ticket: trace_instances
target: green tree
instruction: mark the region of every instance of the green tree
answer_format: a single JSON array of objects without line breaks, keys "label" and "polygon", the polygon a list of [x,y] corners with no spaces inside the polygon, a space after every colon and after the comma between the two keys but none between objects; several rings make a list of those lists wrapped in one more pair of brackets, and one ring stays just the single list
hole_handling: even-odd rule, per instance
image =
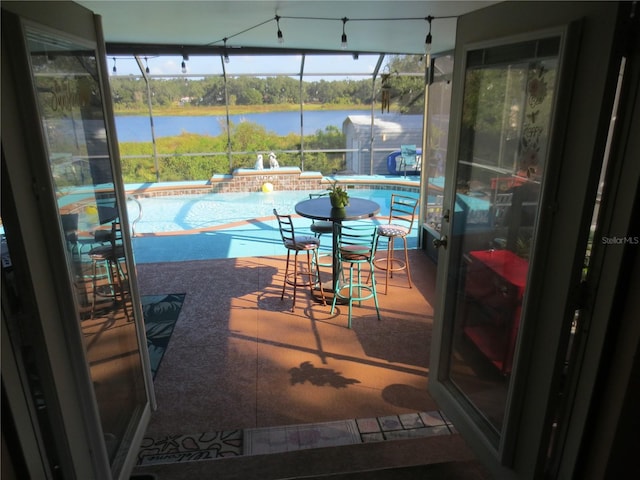
[{"label": "green tree", "polygon": [[263,94],[255,88],[250,88],[240,91],[238,95],[238,104],[243,105],[261,105],[263,102]]},{"label": "green tree", "polygon": [[[297,152],[300,148],[300,137],[295,134],[280,136],[256,124],[249,122],[242,122],[238,124],[231,124],[231,136],[232,150],[239,153],[233,155],[231,167],[227,156],[226,131],[217,136],[206,136],[186,133],[173,137],[163,137],[157,140],[157,149],[159,158],[160,181],[206,180],[215,174],[225,174],[236,168],[252,168],[258,152],[278,151],[278,159],[281,166],[302,166],[301,155]],[[151,142],[124,142],[120,144],[123,178],[126,183],[155,182],[156,176],[152,154],[153,150]],[[345,147],[344,135],[336,126],[330,126],[305,137],[305,147],[310,150],[341,149]],[[313,170],[328,174],[344,169],[344,153],[305,153],[305,170]]]},{"label": "green tree", "polygon": [[[303,79],[302,100],[300,96],[300,83],[298,78],[283,76],[261,77],[241,76],[227,78],[227,89],[231,105],[258,105],[265,104],[274,105],[307,103],[349,105],[370,104],[372,96],[372,78],[366,78],[359,80],[311,80]],[[189,97],[193,106],[225,105],[225,90],[224,79],[219,76],[212,76],[200,79],[168,78],[151,78],[152,107],[163,108],[178,105],[181,98]],[[389,57],[386,68],[392,75],[392,98],[399,110],[410,113],[421,111],[422,96],[421,92],[424,86],[424,58],[418,55],[399,55]],[[112,76],[110,79],[116,110],[121,111],[146,109],[147,105],[146,83],[141,76]],[[412,72],[415,76],[406,76]]]},{"label": "green tree", "polygon": [[390,92],[391,100],[397,110],[406,114],[421,114],[424,110],[425,65],[423,56],[417,55],[397,55],[391,57],[385,68],[389,75],[388,85],[390,86]]}]

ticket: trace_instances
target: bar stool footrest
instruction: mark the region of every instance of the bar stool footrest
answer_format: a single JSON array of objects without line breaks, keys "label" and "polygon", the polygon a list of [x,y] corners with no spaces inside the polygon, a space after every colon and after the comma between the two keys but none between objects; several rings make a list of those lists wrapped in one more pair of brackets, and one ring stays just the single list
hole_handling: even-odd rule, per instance
[{"label": "bar stool footrest", "polygon": [[349,290],[349,285],[339,286],[337,290],[333,293],[337,298],[349,301],[350,300],[359,302],[373,298],[375,297],[374,286],[366,285],[355,284],[351,286],[353,292],[360,290],[365,290],[369,293],[365,296],[350,296],[341,292],[344,290]]},{"label": "bar stool footrest", "polygon": [[389,268],[387,268],[387,257],[382,257],[384,258],[379,258],[374,260],[374,265],[378,268],[385,271],[395,272],[400,271],[406,270],[407,268],[406,262],[402,259],[396,258],[391,258],[390,262],[391,264]]},{"label": "bar stool footrest", "polygon": [[319,283],[314,277],[313,281],[311,278],[305,279],[305,277],[312,277],[310,276],[316,277],[316,273],[302,273],[298,272],[297,275],[298,278],[296,282],[295,274],[290,272],[287,276],[285,280],[286,284],[293,286],[302,287],[308,287],[310,288],[315,286]]}]

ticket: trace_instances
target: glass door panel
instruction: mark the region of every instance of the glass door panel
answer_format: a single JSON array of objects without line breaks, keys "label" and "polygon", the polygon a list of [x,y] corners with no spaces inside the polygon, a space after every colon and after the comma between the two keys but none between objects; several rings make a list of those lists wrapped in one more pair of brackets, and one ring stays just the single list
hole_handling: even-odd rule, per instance
[{"label": "glass door panel", "polygon": [[138,425],[144,408],[148,404],[143,365],[132,300],[133,272],[129,272],[125,243],[127,223],[116,192],[100,85],[96,52],[79,41],[69,39],[29,24],[25,30],[38,108],[49,161],[48,165],[57,201],[57,209],[66,247],[67,272],[60,272],[61,276],[68,276],[74,287],[77,316],[72,321],[79,321],[84,341],[85,356],[92,381],[105,444],[113,472],[117,475],[131,446],[131,434]]},{"label": "glass door panel", "polygon": [[498,448],[505,421],[513,365],[516,357],[519,331],[526,319],[522,314],[527,295],[530,254],[536,238],[536,222],[547,155],[550,128],[555,96],[560,42],[558,37],[506,46],[469,51],[464,81],[464,95],[455,184],[455,204],[451,222],[451,248],[452,328],[450,352],[447,367],[450,383],[466,401],[494,446]]},{"label": "glass door panel", "polygon": [[423,162],[426,169],[426,185],[421,208],[421,224],[423,229],[424,247],[428,255],[436,262],[438,261],[438,253],[432,242],[440,240],[440,234],[442,223],[445,176],[450,115],[452,87],[453,55],[443,55],[434,59],[431,64],[432,79],[428,88],[427,129],[427,154]]},{"label": "glass door panel", "polygon": [[[621,4],[608,2],[554,3],[541,11],[535,2],[503,2],[459,17],[457,26],[451,116],[437,279],[438,302],[435,308],[429,391],[495,478],[523,479],[543,478],[550,474],[549,456],[557,452],[569,471],[577,467],[585,425],[571,407],[563,387],[571,382],[575,372],[593,374],[599,369],[597,360],[584,358],[573,373],[566,365],[566,350],[571,338],[571,323],[585,291],[580,283],[600,163],[607,146],[605,125],[611,120],[612,87],[619,72],[615,66],[623,44]],[[577,433],[572,437],[555,427],[563,422],[574,425]],[[586,403],[592,402],[591,391],[584,389]]]}]

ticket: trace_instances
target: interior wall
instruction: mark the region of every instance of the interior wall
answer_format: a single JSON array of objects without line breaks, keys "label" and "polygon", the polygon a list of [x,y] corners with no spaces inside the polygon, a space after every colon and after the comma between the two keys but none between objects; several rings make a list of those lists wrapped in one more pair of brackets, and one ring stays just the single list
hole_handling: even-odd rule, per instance
[{"label": "interior wall", "polygon": [[[582,456],[583,474],[585,479],[612,478],[640,478],[640,464],[636,456],[640,450],[640,416],[636,413],[640,400],[640,298],[637,294],[640,290],[640,225],[637,220],[640,215],[640,164],[640,138],[637,134],[640,129],[640,27],[640,21],[637,17],[627,23],[630,41],[626,42],[626,87],[622,87],[625,95],[621,101],[621,109],[616,118],[618,126],[620,142],[614,146],[614,155],[622,161],[605,183],[604,190],[617,189],[615,197],[608,199],[610,204],[607,208],[613,218],[622,217],[617,223],[613,223],[605,235],[619,232],[619,236],[625,238],[623,243],[599,246],[602,250],[621,255],[622,273],[617,280],[617,291],[614,298],[609,330],[596,390],[598,402],[593,404]],[[611,264],[611,255],[604,260],[606,265]],[[625,214],[625,205],[631,205]],[[606,280],[605,284],[614,283]]]},{"label": "interior wall", "polygon": [[636,413],[640,403],[640,337],[640,299],[634,292],[640,292],[640,248],[634,248],[635,260],[631,269],[631,277],[628,281],[627,299],[622,317],[623,328],[616,345],[619,359],[620,380],[618,388],[622,402],[617,421],[611,425],[613,437],[610,450],[611,454],[608,460],[605,478],[640,478],[640,464],[637,460],[637,456],[640,451],[640,416]]}]

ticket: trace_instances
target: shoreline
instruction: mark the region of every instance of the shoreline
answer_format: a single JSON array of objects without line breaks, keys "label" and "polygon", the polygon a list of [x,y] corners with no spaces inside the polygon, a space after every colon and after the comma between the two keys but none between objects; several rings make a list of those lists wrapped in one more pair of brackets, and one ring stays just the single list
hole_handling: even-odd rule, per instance
[{"label": "shoreline", "polygon": [[[228,114],[225,106],[206,106],[202,107],[186,106],[172,106],[153,109],[153,116],[218,116]],[[277,105],[253,105],[237,106],[230,108],[229,115],[261,113],[290,112],[300,110],[300,106],[291,104],[279,104]],[[329,105],[317,104],[308,104],[304,105],[305,111],[326,111],[357,110],[370,111],[371,105],[353,105],[333,104]],[[120,116],[149,116],[149,109],[137,109],[133,110],[126,109],[122,110],[115,110],[113,115]]]}]

